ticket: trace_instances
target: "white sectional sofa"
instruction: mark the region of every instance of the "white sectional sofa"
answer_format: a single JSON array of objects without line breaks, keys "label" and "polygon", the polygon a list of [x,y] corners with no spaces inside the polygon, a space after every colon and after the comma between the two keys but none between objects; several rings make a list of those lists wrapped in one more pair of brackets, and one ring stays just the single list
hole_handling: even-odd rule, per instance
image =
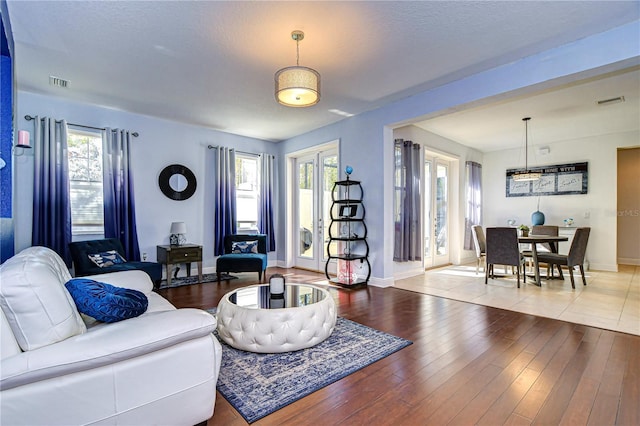
[{"label": "white sectional sofa", "polygon": [[0,425],[83,425],[90,424],[147,425],[194,425],[207,420],[213,414],[221,355],[221,346],[212,333],[216,327],[216,319],[205,311],[194,309],[178,309],[152,290],[153,284],[146,273],[139,271],[128,271],[85,277],[117,286],[135,289],[144,293],[148,299],[148,310],[140,316],[113,323],[102,323],[80,314],[64,284],[72,277],[61,259],[53,250],[42,247],[30,247],[0,265]]}]

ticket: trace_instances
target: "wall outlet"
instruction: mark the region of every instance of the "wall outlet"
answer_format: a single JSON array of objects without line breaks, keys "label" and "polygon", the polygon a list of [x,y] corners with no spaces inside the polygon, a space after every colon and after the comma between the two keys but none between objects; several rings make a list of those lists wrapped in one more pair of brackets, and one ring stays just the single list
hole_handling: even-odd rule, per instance
[{"label": "wall outlet", "polygon": [[589,219],[590,217],[590,213],[589,211],[585,211],[584,213],[584,217],[585,219]]},{"label": "wall outlet", "polygon": [[142,254],[142,260],[145,261],[147,260],[147,254],[148,253],[144,252]]}]

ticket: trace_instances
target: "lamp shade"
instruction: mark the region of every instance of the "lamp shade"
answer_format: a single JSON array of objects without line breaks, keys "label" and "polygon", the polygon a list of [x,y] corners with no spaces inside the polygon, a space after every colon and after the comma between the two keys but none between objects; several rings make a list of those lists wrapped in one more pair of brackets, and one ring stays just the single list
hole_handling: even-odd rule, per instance
[{"label": "lamp shade", "polygon": [[170,233],[173,234],[186,234],[187,230],[186,228],[186,224],[183,222],[173,222],[171,225]]},{"label": "lamp shade", "polygon": [[291,107],[305,107],[314,105],[320,101],[320,74],[311,68],[299,66],[293,66],[284,68],[276,72],[275,77],[275,95],[276,99],[280,104]]}]

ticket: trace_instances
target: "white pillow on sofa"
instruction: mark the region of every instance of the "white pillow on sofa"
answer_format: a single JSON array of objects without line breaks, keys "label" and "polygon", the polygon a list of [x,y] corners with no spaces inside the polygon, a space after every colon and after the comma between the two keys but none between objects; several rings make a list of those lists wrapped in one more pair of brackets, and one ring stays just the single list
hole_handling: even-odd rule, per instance
[{"label": "white pillow on sofa", "polygon": [[27,351],[61,341],[69,337],[86,332],[86,328],[71,296],[63,285],[72,277],[63,261],[54,251],[44,247],[29,247],[7,261],[0,268],[0,305],[22,350]]}]

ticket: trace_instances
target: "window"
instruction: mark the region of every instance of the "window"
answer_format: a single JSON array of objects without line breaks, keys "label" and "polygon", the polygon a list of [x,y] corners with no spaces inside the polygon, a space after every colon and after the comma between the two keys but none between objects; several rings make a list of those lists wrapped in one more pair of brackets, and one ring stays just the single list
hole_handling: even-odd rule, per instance
[{"label": "window", "polygon": [[240,233],[258,232],[259,190],[259,156],[247,154],[240,154],[236,152],[236,207],[237,231]]},{"label": "window", "polygon": [[72,224],[72,236],[87,235],[104,235],[103,186],[102,137],[101,133],[69,128],[68,135],[68,157],[69,163],[70,197]]}]

